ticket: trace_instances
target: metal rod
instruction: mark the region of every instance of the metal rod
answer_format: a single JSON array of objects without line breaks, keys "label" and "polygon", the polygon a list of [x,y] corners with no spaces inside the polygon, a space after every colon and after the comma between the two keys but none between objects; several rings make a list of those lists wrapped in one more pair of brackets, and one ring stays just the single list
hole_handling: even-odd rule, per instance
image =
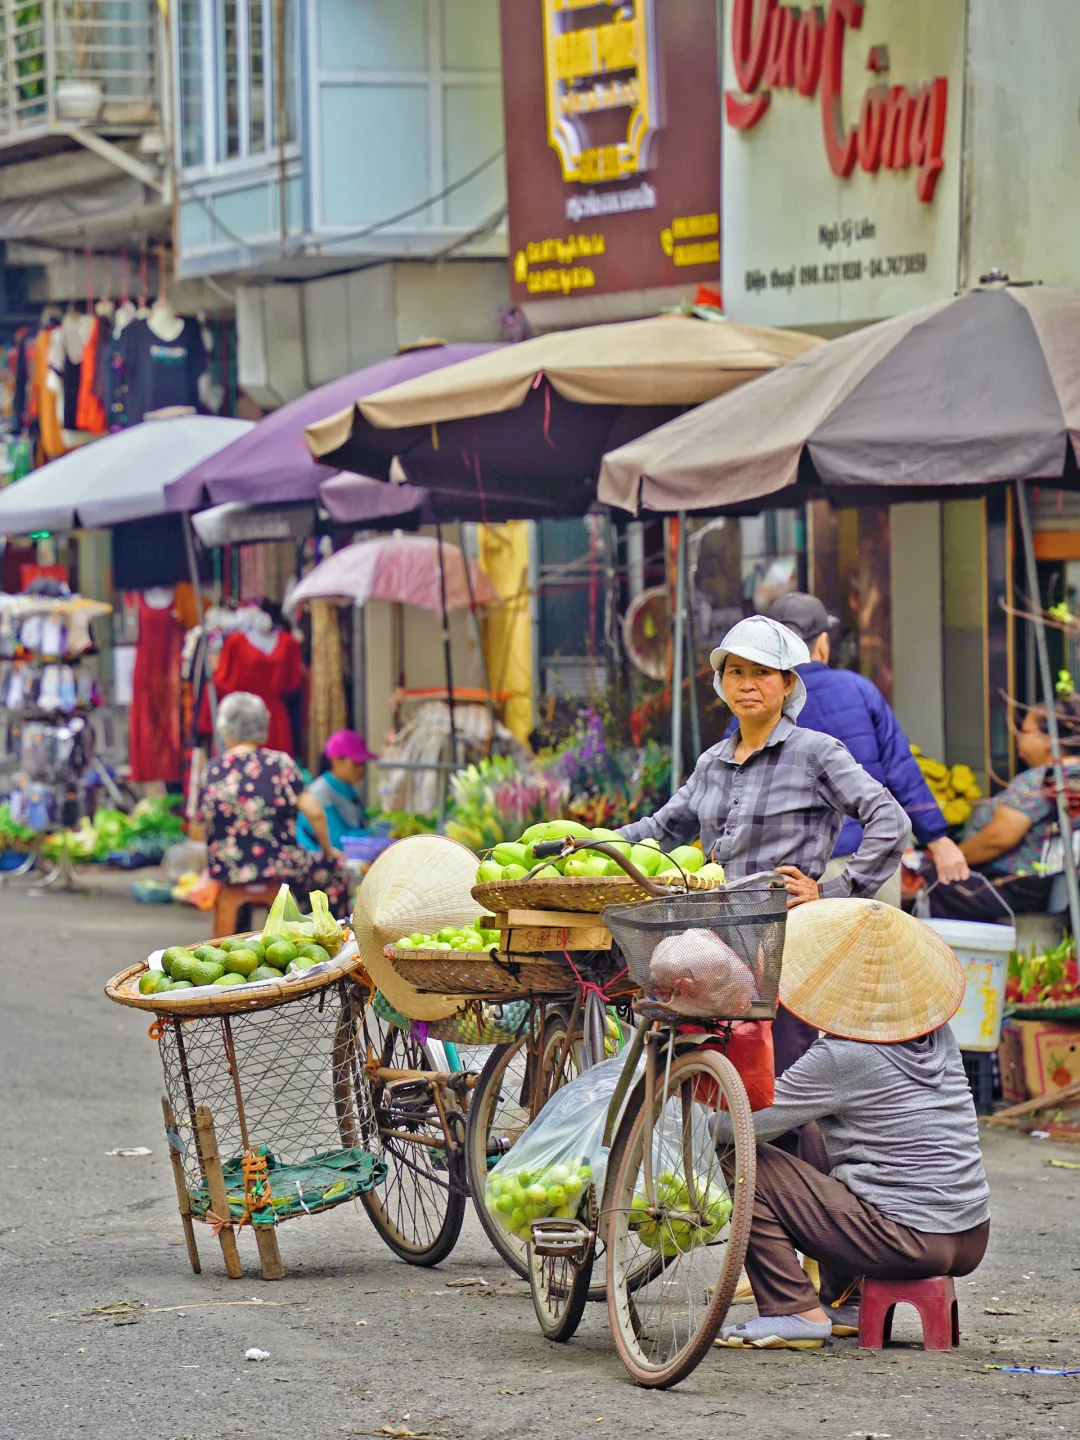
[{"label": "metal rod", "polygon": [[679,512],[676,520],[679,530],[676,546],[676,571],[673,666],[671,700],[671,795],[675,794],[682,785],[682,688],[685,651],[686,554],[683,542],[683,533],[685,525],[685,512]]},{"label": "metal rod", "polygon": [[[356,599],[354,603],[352,618],[352,646],[351,650],[353,707],[353,726],[366,740],[368,732],[367,693],[366,612],[363,601]],[[364,803],[368,803],[370,791],[368,770],[365,766],[363,785]]]},{"label": "metal rod", "polygon": [[[191,514],[185,511],[181,516],[181,523],[190,580],[192,586],[198,624],[203,624],[203,617],[201,601],[201,584],[199,576]],[[209,654],[205,643],[202,647],[203,661],[203,682],[207,691],[211,725],[211,751],[216,753],[217,745],[217,697],[209,667]]]},{"label": "metal rod", "polygon": [[701,719],[697,683],[698,653],[693,584],[688,561],[688,536],[684,516],[680,521],[680,533],[679,540],[685,579],[686,603],[687,647],[688,656],[687,660],[692,747],[695,759],[702,753]]},{"label": "metal rod", "polygon": [[471,573],[470,558],[463,543],[462,547],[466,584],[471,618],[481,663],[489,722],[489,732],[484,749],[485,757],[490,755],[495,736],[496,718],[487,657],[477,610]]},{"label": "metal rod", "polygon": [[436,522],[439,573],[440,609],[450,727],[450,759],[456,763],[458,757],[456,729],[451,640],[446,597],[443,532],[441,522]]},{"label": "metal rod", "polygon": [[1016,480],[1016,491],[1028,585],[1032,604],[1032,618],[1038,662],[1046,710],[1047,732],[1051,750],[1058,819],[1062,840],[1064,868],[1073,940],[1080,940],[1080,887],[1072,839],[1072,826],[1069,811],[1056,711],[1056,700],[1047,647],[1045,627],[1040,602],[1040,596],[1026,481]]}]

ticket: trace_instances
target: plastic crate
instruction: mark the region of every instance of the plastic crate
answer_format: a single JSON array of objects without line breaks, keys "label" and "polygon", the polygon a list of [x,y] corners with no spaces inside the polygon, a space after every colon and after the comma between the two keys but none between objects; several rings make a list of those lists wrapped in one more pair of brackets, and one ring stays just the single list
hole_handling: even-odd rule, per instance
[{"label": "plastic crate", "polygon": [[977,1114],[989,1114],[993,1112],[994,1102],[1001,1097],[1001,1088],[997,1052],[961,1051],[962,1058],[967,1079],[972,1092]]}]

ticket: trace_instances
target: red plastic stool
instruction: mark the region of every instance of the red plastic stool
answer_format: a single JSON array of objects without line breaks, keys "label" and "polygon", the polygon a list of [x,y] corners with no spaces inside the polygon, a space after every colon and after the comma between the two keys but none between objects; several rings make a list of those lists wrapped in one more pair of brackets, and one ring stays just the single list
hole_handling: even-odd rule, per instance
[{"label": "red plastic stool", "polygon": [[867,1278],[863,1280],[859,1316],[859,1348],[882,1349],[889,1343],[895,1307],[899,1303],[908,1303],[918,1311],[922,1326],[924,1351],[945,1351],[960,1344],[958,1305],[952,1278],[938,1276],[914,1280],[896,1281]]}]

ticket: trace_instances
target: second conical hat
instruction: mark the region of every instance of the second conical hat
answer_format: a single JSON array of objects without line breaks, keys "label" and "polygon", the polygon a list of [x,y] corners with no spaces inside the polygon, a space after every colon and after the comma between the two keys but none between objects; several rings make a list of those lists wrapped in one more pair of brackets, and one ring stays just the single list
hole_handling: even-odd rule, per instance
[{"label": "second conical hat", "polygon": [[796,907],[788,914],[779,997],[785,1007],[803,1021],[833,1036],[880,1043],[894,1043],[919,1037],[944,1025],[960,1007],[965,987],[965,974],[957,957],[933,929],[896,908],[874,900],[842,899],[820,901]]},{"label": "second conical hat", "polygon": [[462,1009],[466,1002],[461,996],[421,992],[400,977],[384,953],[384,947],[401,937],[416,931],[431,933],[446,925],[460,926],[475,921],[481,909],[470,893],[476,879],[478,862],[472,850],[442,836],[423,835],[406,838],[389,847],[372,865],[358,892],[353,918],[353,929],[367,973],[393,1007],[408,1018],[419,1021],[441,1020]]}]

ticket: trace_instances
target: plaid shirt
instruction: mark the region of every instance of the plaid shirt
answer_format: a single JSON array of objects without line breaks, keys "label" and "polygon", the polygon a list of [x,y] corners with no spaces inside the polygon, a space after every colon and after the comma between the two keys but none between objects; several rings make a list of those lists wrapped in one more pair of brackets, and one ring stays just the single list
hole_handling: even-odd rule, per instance
[{"label": "plaid shirt", "polygon": [[823,874],[846,816],[855,817],[863,828],[863,840],[842,874],[821,886],[822,898],[871,898],[899,865],[908,832],[908,819],[891,794],[855,761],[843,743],[822,733],[797,727],[782,716],[765,745],[740,764],[734,759],[739,732],[703,753],[685,785],[655,815],[621,828],[620,835],[632,842],[654,837],[666,850],[700,836],[705,852],[723,865],[730,880],[787,864],[818,880]]}]

